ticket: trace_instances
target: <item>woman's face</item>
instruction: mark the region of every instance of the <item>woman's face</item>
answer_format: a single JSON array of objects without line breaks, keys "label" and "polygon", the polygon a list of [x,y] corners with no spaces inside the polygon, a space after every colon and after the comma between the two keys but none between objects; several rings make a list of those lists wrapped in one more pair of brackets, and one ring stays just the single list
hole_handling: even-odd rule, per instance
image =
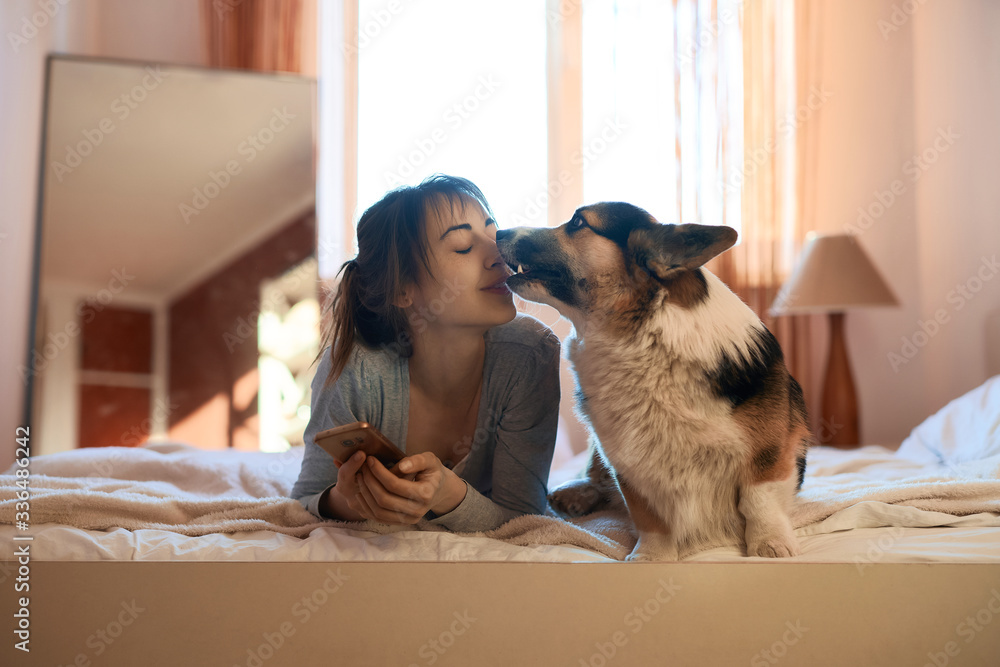
[{"label": "woman's face", "polygon": [[408,290],[413,303],[406,309],[412,333],[417,336],[429,330],[453,327],[470,327],[483,330],[511,321],[516,313],[512,295],[504,283],[510,272],[500,256],[496,244],[496,224],[474,200],[457,201],[451,206],[446,199],[437,206],[429,207],[425,227],[430,267],[434,277],[422,274],[417,283]]}]

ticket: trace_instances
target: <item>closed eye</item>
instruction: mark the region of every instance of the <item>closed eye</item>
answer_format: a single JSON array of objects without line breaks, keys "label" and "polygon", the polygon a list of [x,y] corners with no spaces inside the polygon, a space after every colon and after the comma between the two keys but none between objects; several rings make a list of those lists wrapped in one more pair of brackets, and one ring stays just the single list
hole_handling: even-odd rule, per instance
[{"label": "closed eye", "polygon": [[[491,224],[495,227],[499,226],[493,218],[486,218],[484,225],[487,229]],[[467,254],[471,252],[473,245],[468,248],[463,250],[456,250],[455,252],[459,254]]]}]

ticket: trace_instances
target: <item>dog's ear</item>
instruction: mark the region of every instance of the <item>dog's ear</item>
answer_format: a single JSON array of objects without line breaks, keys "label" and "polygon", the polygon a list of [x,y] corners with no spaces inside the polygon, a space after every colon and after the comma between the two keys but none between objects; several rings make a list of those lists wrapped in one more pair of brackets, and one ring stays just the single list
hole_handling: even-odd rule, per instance
[{"label": "dog's ear", "polygon": [[696,269],[734,245],[738,237],[737,231],[729,227],[692,224],[656,224],[650,227],[639,228],[632,231],[628,238],[628,248],[635,264],[653,276],[661,280],[669,278],[672,273],[679,269]]}]

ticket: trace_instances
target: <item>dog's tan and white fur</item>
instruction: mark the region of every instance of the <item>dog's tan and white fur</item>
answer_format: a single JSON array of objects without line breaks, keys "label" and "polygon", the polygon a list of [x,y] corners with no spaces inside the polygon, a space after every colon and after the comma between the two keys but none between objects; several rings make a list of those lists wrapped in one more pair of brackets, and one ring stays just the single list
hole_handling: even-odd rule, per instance
[{"label": "dog's tan and white fur", "polygon": [[516,271],[507,285],[523,298],[553,305],[574,327],[565,347],[577,378],[577,410],[592,429],[592,458],[586,477],[552,492],[550,503],[567,514],[578,515],[624,500],[640,538],[628,560],[673,560],[710,546],[745,542],[748,555],[782,557],[799,553],[787,512],[804,474],[806,448],[811,437],[800,387],[786,370],[779,345],[754,313],[702,264],[735,244],[736,232],[730,228],[695,225],[662,225],[643,210],[625,203],[603,203],[580,208],[569,222],[555,229],[520,228],[498,232],[497,242],[504,260]]}]

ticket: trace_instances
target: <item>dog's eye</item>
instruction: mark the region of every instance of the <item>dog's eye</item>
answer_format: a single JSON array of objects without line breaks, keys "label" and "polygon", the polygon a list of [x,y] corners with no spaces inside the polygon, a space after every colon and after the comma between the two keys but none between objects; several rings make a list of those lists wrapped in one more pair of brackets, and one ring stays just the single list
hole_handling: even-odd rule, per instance
[{"label": "dog's eye", "polygon": [[577,230],[583,228],[586,224],[586,220],[581,216],[576,216],[569,222],[568,229],[571,230]]}]

